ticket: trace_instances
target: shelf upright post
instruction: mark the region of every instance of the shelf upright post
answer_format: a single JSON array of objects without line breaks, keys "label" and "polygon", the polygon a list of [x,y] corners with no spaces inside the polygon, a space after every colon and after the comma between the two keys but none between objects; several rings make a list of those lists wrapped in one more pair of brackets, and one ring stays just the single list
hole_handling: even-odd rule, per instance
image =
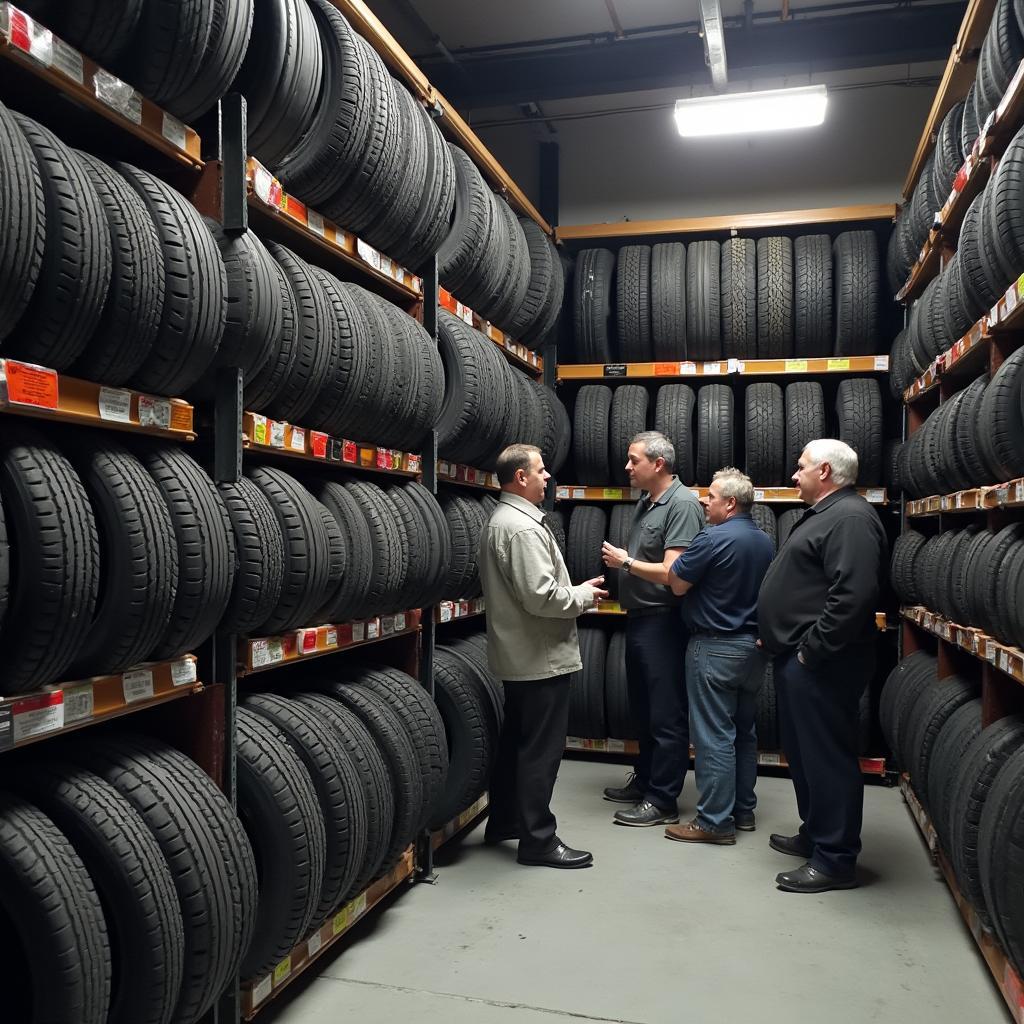
[{"label": "shelf upright post", "polygon": [[[554,391],[557,374],[557,341],[546,341],[542,348],[543,368],[542,383]],[[544,501],[544,507],[547,513],[553,511],[555,506],[556,482],[553,474],[549,482]]]},{"label": "shelf upright post", "polygon": [[241,93],[230,93],[222,99],[220,105],[221,135],[220,139],[223,191],[222,199],[223,227],[229,235],[243,235],[248,228],[247,181],[246,175],[247,155],[247,100]]},{"label": "shelf upright post", "polygon": [[[438,335],[439,282],[437,258],[435,254],[420,272],[423,282],[423,325],[436,347]],[[422,610],[420,641],[421,647],[420,670],[420,681],[432,699],[434,698],[434,681],[433,668],[436,631],[434,608],[430,607]],[[421,460],[423,486],[436,496],[438,491],[437,472],[438,447],[436,430],[431,430],[424,439]],[[436,885],[437,878],[433,865],[433,845],[429,826],[418,836],[416,856],[416,880]]]}]

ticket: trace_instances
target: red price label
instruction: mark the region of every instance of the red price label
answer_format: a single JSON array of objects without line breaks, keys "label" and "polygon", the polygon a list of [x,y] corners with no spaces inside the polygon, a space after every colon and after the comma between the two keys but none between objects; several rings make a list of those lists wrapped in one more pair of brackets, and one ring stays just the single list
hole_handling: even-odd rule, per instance
[{"label": "red price label", "polygon": [[269,186],[269,204],[277,208],[281,208],[283,197],[283,190],[279,181],[275,178],[271,182]]},{"label": "red price label", "polygon": [[315,629],[310,629],[302,632],[301,637],[301,649],[304,654],[310,653],[316,650],[317,638],[317,633]]},{"label": "red price label", "polygon": [[342,459],[346,463],[355,464],[357,460],[358,449],[356,444],[351,441],[344,441]]},{"label": "red price label", "polygon": [[328,439],[328,434],[317,431],[310,431],[310,442],[312,454],[317,458],[326,459]]},{"label": "red price label", "polygon": [[384,449],[378,448],[376,451],[376,465],[378,469],[384,469],[391,468],[387,465],[388,459],[388,452]]},{"label": "red price label", "polygon": [[655,376],[673,376],[679,374],[679,363],[655,363],[654,370]]},{"label": "red price label", "polygon": [[12,8],[10,12],[10,42],[17,48],[27,53],[31,51],[31,41],[28,18],[22,11]]},{"label": "red price label", "polygon": [[57,409],[59,397],[58,375],[56,371],[44,368],[7,360],[5,366],[9,402],[51,409]]},{"label": "red price label", "polygon": [[300,201],[290,195],[284,196],[283,205],[284,212],[304,224],[308,222],[308,216],[307,207]]}]

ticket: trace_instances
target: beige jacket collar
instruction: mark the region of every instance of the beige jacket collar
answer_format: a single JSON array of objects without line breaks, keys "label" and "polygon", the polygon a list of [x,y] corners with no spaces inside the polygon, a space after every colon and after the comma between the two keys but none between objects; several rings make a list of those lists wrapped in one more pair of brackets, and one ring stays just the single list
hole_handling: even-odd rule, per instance
[{"label": "beige jacket collar", "polygon": [[502,503],[510,505],[514,508],[526,514],[539,523],[543,523],[544,514],[543,510],[527,501],[527,500],[519,495],[502,490],[499,500]]}]

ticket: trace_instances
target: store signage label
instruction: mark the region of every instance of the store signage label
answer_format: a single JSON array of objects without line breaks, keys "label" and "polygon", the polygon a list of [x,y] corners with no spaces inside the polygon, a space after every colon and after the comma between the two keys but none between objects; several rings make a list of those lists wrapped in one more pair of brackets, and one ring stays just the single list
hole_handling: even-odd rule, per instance
[{"label": "store signage label", "polygon": [[172,663],[170,671],[172,685],[176,687],[195,683],[197,679],[196,662],[191,659],[184,659],[179,661]]},{"label": "store signage label", "polygon": [[2,362],[3,373],[6,377],[8,399],[11,403],[42,408],[57,409],[59,401],[58,373],[52,369],[8,359]]},{"label": "store signage label", "polygon": [[55,690],[17,701],[11,706],[12,722],[12,739],[15,744],[25,740],[59,730],[64,727],[64,695],[62,690]]},{"label": "store signage label", "polygon": [[94,692],[92,683],[88,683],[80,685],[64,688],[64,718],[65,726],[90,719],[94,713]]},{"label": "store signage label", "polygon": [[162,134],[164,138],[181,150],[185,150],[187,142],[187,134],[186,127],[181,121],[164,111],[162,119]]},{"label": "store signage label", "polygon": [[129,704],[142,700],[151,699],[154,695],[154,682],[152,670],[142,669],[124,673],[122,677],[122,686],[125,702]]},{"label": "store signage label", "polygon": [[170,429],[171,421],[171,403],[167,400],[144,395],[139,396],[139,421],[142,426],[152,426],[162,429]]},{"label": "store signage label", "polygon": [[131,422],[131,392],[125,389],[105,387],[100,387],[98,402],[98,411],[101,419],[109,421],[122,422],[126,423]]}]

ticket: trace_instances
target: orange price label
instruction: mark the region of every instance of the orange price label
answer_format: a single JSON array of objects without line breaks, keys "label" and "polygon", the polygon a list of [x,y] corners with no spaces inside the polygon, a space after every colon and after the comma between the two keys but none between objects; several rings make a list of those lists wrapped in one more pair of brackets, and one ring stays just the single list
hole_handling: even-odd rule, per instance
[{"label": "orange price label", "polygon": [[655,376],[674,376],[680,374],[680,367],[679,363],[667,362],[662,362],[654,364],[654,372]]},{"label": "orange price label", "polygon": [[55,370],[7,360],[5,366],[9,402],[49,409],[57,409],[59,396],[58,374]]},{"label": "orange price label", "polygon": [[176,430],[191,430],[193,425],[193,419],[191,406],[172,403],[170,423],[171,429]]}]

